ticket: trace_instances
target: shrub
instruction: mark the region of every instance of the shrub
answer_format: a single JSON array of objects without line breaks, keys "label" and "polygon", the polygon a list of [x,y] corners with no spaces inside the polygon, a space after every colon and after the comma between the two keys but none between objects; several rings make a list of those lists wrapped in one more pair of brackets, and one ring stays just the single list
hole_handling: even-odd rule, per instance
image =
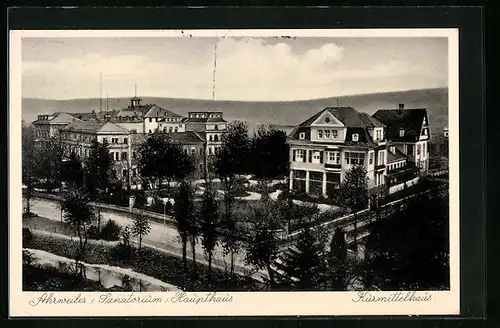
[{"label": "shrub", "polygon": [[99,239],[99,231],[97,227],[98,226],[92,225],[87,229],[87,237],[90,239]]},{"label": "shrub", "polygon": [[29,218],[37,217],[37,215],[31,212],[27,213],[29,212],[25,212],[22,214],[22,218],[24,218],[22,219]]},{"label": "shrub", "polygon": [[113,220],[108,220],[106,224],[101,228],[101,230],[99,234],[99,239],[101,239],[111,241],[116,241],[120,239],[121,227]]},{"label": "shrub", "polygon": [[23,228],[22,231],[22,241],[24,246],[26,243],[30,243],[33,239],[33,235],[29,228]]},{"label": "shrub", "polygon": [[144,191],[142,190],[141,190],[137,192],[135,196],[136,197],[135,200],[134,207],[137,208],[142,209],[146,206],[147,202],[147,197]]}]

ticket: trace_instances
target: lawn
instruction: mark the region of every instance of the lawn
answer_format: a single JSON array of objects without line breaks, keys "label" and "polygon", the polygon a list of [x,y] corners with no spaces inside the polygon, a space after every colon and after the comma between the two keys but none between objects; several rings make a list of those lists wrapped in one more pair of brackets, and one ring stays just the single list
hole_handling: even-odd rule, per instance
[{"label": "lawn", "polygon": [[[230,279],[223,271],[213,270],[212,279],[212,284],[208,285],[206,280],[208,268],[204,265],[197,263],[198,278],[193,282],[188,279],[184,273],[182,259],[169,255],[157,250],[148,248],[143,248],[140,253],[136,251],[129,257],[123,256],[118,245],[114,247],[100,244],[88,244],[86,253],[83,261],[88,263],[97,264],[104,264],[126,268],[139,272],[177,286],[185,286],[185,290],[196,291],[216,290],[241,291],[259,290],[263,287],[260,283],[250,278],[238,276]],[[23,247],[43,250],[61,256],[73,259],[78,249],[78,242],[65,239],[61,239],[43,235],[34,234],[32,238],[23,240]],[[192,262],[188,261],[188,268],[192,268]]]}]

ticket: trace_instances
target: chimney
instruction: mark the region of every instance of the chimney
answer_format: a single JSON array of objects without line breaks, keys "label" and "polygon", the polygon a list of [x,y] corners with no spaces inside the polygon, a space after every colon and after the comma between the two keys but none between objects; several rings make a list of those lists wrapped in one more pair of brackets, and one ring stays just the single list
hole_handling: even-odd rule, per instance
[{"label": "chimney", "polygon": [[399,103],[398,110],[397,109],[398,114],[402,115],[400,114],[402,114],[402,110],[404,109],[404,105],[403,103]]}]

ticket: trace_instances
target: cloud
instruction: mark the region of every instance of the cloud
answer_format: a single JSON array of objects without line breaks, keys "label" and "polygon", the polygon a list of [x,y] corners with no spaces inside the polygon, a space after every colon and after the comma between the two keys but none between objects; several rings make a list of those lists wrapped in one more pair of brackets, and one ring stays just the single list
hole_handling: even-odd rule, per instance
[{"label": "cloud", "polygon": [[[364,69],[342,64],[350,60],[345,54],[346,49],[333,42],[323,44],[315,48],[299,51],[286,42],[270,44],[262,39],[224,38],[217,43],[216,99],[253,100],[279,100],[302,99],[328,96],[355,91],[353,80],[398,77],[413,75],[432,74],[429,70],[403,60],[390,60],[386,62],[378,62]],[[164,56],[152,55],[147,51],[109,56],[105,56],[96,52],[57,58],[49,62],[32,60],[23,62],[23,95],[30,97],[61,98],[94,97],[99,93],[99,72],[103,73],[103,89],[110,97],[129,96],[133,90],[133,85],[138,84],[139,93],[145,96],[208,98],[212,97],[213,61],[213,52],[206,47],[206,51],[191,52],[187,51],[165,52]]]}]

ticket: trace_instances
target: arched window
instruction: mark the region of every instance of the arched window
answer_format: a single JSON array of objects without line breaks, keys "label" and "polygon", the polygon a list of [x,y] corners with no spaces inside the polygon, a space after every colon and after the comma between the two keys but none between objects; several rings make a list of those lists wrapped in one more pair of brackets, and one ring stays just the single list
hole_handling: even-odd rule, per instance
[{"label": "arched window", "polygon": [[172,127],[169,127],[169,132],[172,132],[173,131]]},{"label": "arched window", "polygon": [[212,142],[213,140],[213,138],[211,134],[209,137],[209,141]]},{"label": "arched window", "polygon": [[175,127],[174,131],[175,129],[175,132],[178,132],[178,127]]},{"label": "arched window", "polygon": [[218,135],[214,135],[214,141],[217,142],[219,141]]}]

